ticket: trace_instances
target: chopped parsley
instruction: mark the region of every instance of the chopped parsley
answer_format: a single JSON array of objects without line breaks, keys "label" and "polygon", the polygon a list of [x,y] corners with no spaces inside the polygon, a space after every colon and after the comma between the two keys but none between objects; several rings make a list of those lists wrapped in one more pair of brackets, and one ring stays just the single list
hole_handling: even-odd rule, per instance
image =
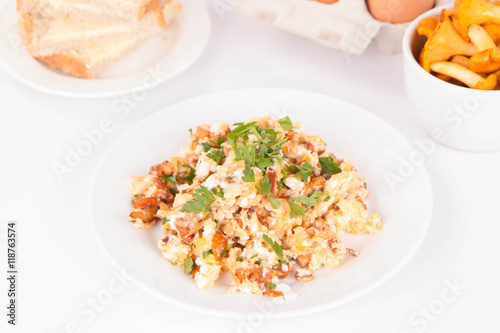
[{"label": "chopped parsley", "polygon": [[268,235],[264,234],[263,235],[263,239],[269,244],[280,260],[282,262],[286,262],[284,259],[283,254],[283,250],[282,246],[278,243],[272,240]]},{"label": "chopped parsley", "polygon": [[295,201],[300,202],[304,204],[309,207],[311,207],[318,203],[319,198],[323,193],[323,191],[315,191],[315,192],[311,194],[308,196],[303,195],[298,197],[293,197],[289,199]]},{"label": "chopped parsley", "polygon": [[226,247],[221,253],[219,257],[219,258],[223,258],[224,256],[228,251],[228,250]]},{"label": "chopped parsley", "polygon": [[258,254],[256,254],[252,256],[249,258],[252,259],[258,256]]},{"label": "chopped parsley", "polygon": [[196,175],[195,169],[188,165],[183,165],[183,167],[187,167],[190,168],[190,173],[185,177],[181,179],[187,182],[190,183],[191,183],[195,177]]},{"label": "chopped parsley", "polygon": [[213,254],[213,253],[212,249],[211,249],[207,251],[203,251],[202,254],[203,259],[205,259],[208,255]]},{"label": "chopped parsley", "polygon": [[244,160],[245,160],[245,164],[251,167],[255,166],[256,152],[254,147],[248,145],[240,144],[235,150],[235,161]]},{"label": "chopped parsley", "polygon": [[329,201],[331,197],[329,196],[325,197],[326,198],[322,201],[325,202]]},{"label": "chopped parsley", "polygon": [[208,143],[202,142],[201,144],[203,148],[204,152],[207,152],[211,150],[212,148],[210,144]]},{"label": "chopped parsley", "polygon": [[342,172],[342,171],[339,164],[335,162],[334,161],[332,157],[321,157],[319,158],[319,162],[320,164],[322,169],[321,174],[325,174],[334,175]]},{"label": "chopped parsley", "polygon": [[196,189],[195,193],[193,195],[194,200],[189,201],[184,204],[182,208],[185,212],[194,212],[196,215],[202,212],[207,215],[210,213],[210,208],[211,204],[215,201],[214,193],[213,192],[217,192],[217,189],[212,189],[211,193],[207,188],[201,185],[200,188]]},{"label": "chopped parsley", "polygon": [[278,121],[278,122],[285,131],[288,131],[293,129],[293,125],[289,117],[287,116],[279,120]]},{"label": "chopped parsley", "polygon": [[225,142],[223,138],[222,137],[218,137],[216,141],[210,140],[210,143],[214,146],[218,148],[222,148],[222,144]]},{"label": "chopped parsley", "polygon": [[266,174],[263,179],[261,183],[259,185],[261,186],[256,186],[256,189],[260,192],[265,195],[269,195],[272,186],[269,182],[269,176]]},{"label": "chopped parsley", "polygon": [[306,162],[305,162],[300,166],[292,165],[288,167],[290,172],[296,172],[295,176],[293,177],[300,178],[301,178],[303,182],[307,182],[309,177],[310,177],[314,168],[310,163]]},{"label": "chopped parsley", "polygon": [[242,261],[242,259],[240,255],[238,255],[236,259],[236,261],[239,261],[237,262]]},{"label": "chopped parsley", "polygon": [[176,185],[177,185],[177,182],[175,176],[172,174],[168,175],[162,175],[161,178],[162,179],[167,182],[170,182]]},{"label": "chopped parsley", "polygon": [[223,200],[225,200],[224,195],[224,189],[221,188],[219,192],[217,189],[218,188],[212,188],[212,190],[211,190],[213,194],[219,197]]},{"label": "chopped parsley", "polygon": [[185,275],[189,275],[191,272],[193,268],[194,262],[192,258],[186,258],[184,261],[184,273]]},{"label": "chopped parsley", "polygon": [[163,217],[162,221],[162,225],[164,225],[168,222],[170,221],[165,217]]},{"label": "chopped parsley", "polygon": [[269,290],[274,290],[276,288],[276,284],[269,282],[266,283],[266,288]]},{"label": "chopped parsley", "polygon": [[136,200],[137,202],[138,196],[137,194],[136,194],[132,197],[131,201],[132,205]]},{"label": "chopped parsley", "polygon": [[291,199],[287,199],[290,209],[290,218],[294,218],[297,215],[305,215],[306,211],[305,208],[302,207],[294,203]]},{"label": "chopped parsley", "polygon": [[273,209],[277,209],[280,208],[281,204],[281,201],[277,199],[271,194],[269,197],[269,199],[271,206]]},{"label": "chopped parsley", "polygon": [[206,156],[213,160],[217,162],[218,165],[220,165],[222,161],[226,157],[223,150],[221,149],[212,149],[212,150],[208,152]]},{"label": "chopped parsley", "polygon": [[255,175],[253,169],[247,165],[245,165],[245,168],[243,172],[244,176],[242,178],[243,181],[246,182],[255,182]]}]

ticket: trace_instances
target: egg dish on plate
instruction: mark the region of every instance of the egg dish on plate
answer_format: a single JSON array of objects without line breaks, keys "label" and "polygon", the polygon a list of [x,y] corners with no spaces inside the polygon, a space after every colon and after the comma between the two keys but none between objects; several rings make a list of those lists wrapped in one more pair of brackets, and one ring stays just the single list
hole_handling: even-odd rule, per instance
[{"label": "egg dish on plate", "polygon": [[341,238],[344,233],[375,234],[382,228],[379,214],[368,214],[365,202],[369,194],[364,178],[359,177],[353,163],[326,151],[326,145],[320,137],[299,133],[300,123],[293,124],[288,117],[280,119],[266,116],[252,119],[246,123],[236,123],[232,128],[227,124],[201,125],[191,133],[188,145],[181,150],[181,156],[151,167],[148,175],[129,177],[134,210],[127,219],[137,228],[151,228],[158,220],[164,230],[164,237],[157,242],[165,259],[183,268],[186,275],[192,277],[200,289],[210,288],[224,271],[229,271],[233,280],[228,292],[240,292],[289,299],[296,295],[283,280],[291,275],[299,282],[311,282],[315,272],[323,267],[331,268],[340,264],[346,254],[356,257],[360,253],[343,245]]}]

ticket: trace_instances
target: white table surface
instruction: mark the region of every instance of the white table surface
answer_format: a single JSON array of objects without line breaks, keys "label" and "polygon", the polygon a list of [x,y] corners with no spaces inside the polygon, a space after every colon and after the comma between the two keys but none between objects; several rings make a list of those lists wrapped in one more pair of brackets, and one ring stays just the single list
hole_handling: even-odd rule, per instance
[{"label": "white table surface", "polygon": [[[193,96],[229,89],[252,87],[280,87],[302,89],[328,94],[364,107],[393,125],[413,143],[425,136],[411,116],[411,107],[403,85],[402,55],[381,55],[373,44],[363,56],[356,58],[230,13],[220,19],[210,4],[212,20],[212,36],[206,51],[192,67],[176,78],[149,92],[145,100],[137,105],[126,119],[120,119],[110,108],[117,98],[85,100],[56,97],[28,88],[0,69],[0,86],[2,105],[0,113],[0,232],[2,272],[5,268],[7,220],[16,220],[18,224],[19,295],[18,325],[7,332],[130,332],[176,331],[189,332],[245,332],[244,323],[237,320],[215,318],[180,309],[157,299],[129,283],[94,315],[78,313],[113,281],[113,267],[100,250],[91,229],[88,207],[89,185],[96,167],[118,138],[136,123],[163,107]],[[267,317],[252,328],[252,332],[313,331],[406,333],[419,332],[499,332],[500,294],[499,242],[500,220],[498,216],[500,177],[500,153],[465,153],[439,145],[426,162],[434,190],[434,211],[430,228],[422,246],[411,260],[399,273],[377,289],[351,302],[317,314],[282,320]],[[66,147],[75,147],[84,137],[81,131],[96,128],[103,118],[110,119],[114,128],[81,164],[59,182],[52,168],[53,162],[62,162],[66,155]],[[6,327],[6,278],[0,278],[1,328]]]}]

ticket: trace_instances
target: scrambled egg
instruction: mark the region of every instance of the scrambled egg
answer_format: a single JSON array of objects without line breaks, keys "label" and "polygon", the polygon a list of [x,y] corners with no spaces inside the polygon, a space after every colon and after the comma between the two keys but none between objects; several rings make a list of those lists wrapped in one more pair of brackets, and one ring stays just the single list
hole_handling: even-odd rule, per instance
[{"label": "scrambled egg", "polygon": [[363,178],[359,177],[352,162],[340,159],[326,151],[326,145],[320,137],[297,132],[301,124],[292,124],[289,118],[278,119],[269,116],[251,119],[247,124],[239,123],[231,130],[228,124],[201,125],[191,135],[189,144],[181,150],[181,156],[151,167],[148,175],[129,177],[134,210],[127,219],[138,228],[149,228],[160,220],[165,236],[157,243],[167,261],[184,267],[185,274],[191,276],[200,289],[210,288],[224,271],[229,271],[233,279],[229,292],[238,292],[287,298],[293,297],[294,293],[282,280],[292,274],[298,282],[308,282],[314,280],[314,272],[324,266],[330,268],[340,264],[346,253],[357,256],[357,251],[345,248],[341,240],[343,232],[376,234],[381,228],[381,217],[376,214],[368,214],[365,201],[369,194]]}]

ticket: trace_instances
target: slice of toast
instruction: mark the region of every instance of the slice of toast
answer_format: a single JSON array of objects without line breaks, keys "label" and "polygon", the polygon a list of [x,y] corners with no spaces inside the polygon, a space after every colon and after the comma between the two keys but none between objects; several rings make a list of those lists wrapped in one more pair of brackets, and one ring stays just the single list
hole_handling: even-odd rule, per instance
[{"label": "slice of toast", "polygon": [[107,44],[127,39],[132,39],[147,34],[156,33],[166,28],[166,24],[170,21],[181,11],[181,5],[174,1],[168,1],[159,14],[151,10],[139,21],[133,24],[111,24],[94,20],[80,20],[64,18],[47,18],[39,16],[35,16],[30,13],[20,12],[19,25],[21,29],[21,34],[30,54],[37,57],[45,57],[56,54],[60,55],[73,50],[82,50],[90,46],[102,44]]},{"label": "slice of toast", "polygon": [[141,41],[147,38],[147,36],[135,36],[123,40],[107,43],[97,45],[93,45],[81,50],[73,50],[66,53],[55,54],[51,55],[38,57],[39,60],[54,68],[60,69],[77,77],[88,79],[95,78],[99,71],[116,61],[122,58],[135,48]]},{"label": "slice of toast", "polygon": [[19,12],[25,13],[29,13],[33,16],[37,16],[45,18],[63,19],[68,18],[79,20],[85,20],[89,19],[102,22],[117,23],[133,23],[140,20],[148,13],[152,11],[160,11],[170,0],[71,0],[17,0],[17,8]]}]

